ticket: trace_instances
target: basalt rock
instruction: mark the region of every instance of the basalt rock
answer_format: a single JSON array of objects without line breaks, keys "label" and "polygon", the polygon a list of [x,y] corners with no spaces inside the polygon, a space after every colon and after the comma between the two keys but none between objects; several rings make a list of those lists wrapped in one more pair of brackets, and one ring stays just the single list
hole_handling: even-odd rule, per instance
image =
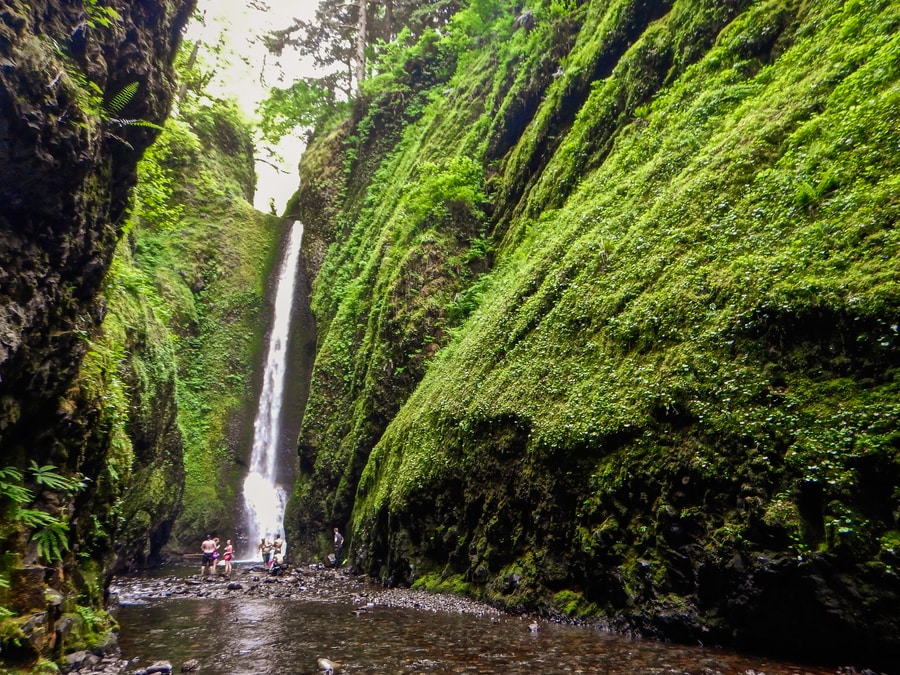
[{"label": "basalt rock", "polygon": [[[138,161],[169,112],[175,88],[172,64],[183,28],[195,4],[193,0],[88,3],[41,0],[28,3],[0,0],[0,455],[3,465],[25,469],[29,461],[56,466],[62,475],[82,474],[91,480],[109,449],[109,439],[98,445],[90,439],[98,412],[65,402],[92,334],[105,314],[100,289],[121,232]],[[65,651],[72,625],[53,626],[71,608],[79,585],[88,585],[93,598],[111,551],[97,544],[75,574],[74,553],[90,521],[77,521],[78,510],[60,503],[49,493],[36,495],[42,505],[71,520],[74,530],[61,566],[47,569],[31,566],[38,556],[21,521],[4,530],[5,565],[12,568],[10,593],[29,647],[13,655],[24,662],[39,656],[54,657]],[[79,506],[107,514],[117,496],[90,483],[79,495]],[[58,593],[45,597],[47,583]],[[3,658],[14,657],[4,648]]]}]

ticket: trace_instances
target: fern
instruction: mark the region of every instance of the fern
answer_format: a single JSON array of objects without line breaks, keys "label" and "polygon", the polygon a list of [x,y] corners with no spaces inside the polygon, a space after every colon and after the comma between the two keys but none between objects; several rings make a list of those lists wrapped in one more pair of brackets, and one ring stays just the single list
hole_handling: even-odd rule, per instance
[{"label": "fern", "polygon": [[38,531],[32,536],[32,540],[36,542],[38,556],[49,563],[63,560],[63,552],[69,551],[69,545],[66,537],[67,529],[66,525],[60,521],[56,521]]},{"label": "fern", "polygon": [[115,23],[121,22],[122,18],[121,14],[113,8],[99,5],[97,0],[86,0],[85,5],[85,12],[87,16],[86,23],[91,28],[108,28]]},{"label": "fern", "polygon": [[32,509],[21,509],[18,514],[18,519],[28,527],[33,528],[50,526],[59,521],[56,517],[43,511]]},{"label": "fern", "polygon": [[126,85],[108,101],[103,104],[101,108],[101,116],[102,120],[110,124],[120,127],[136,126],[150,128],[161,131],[163,127],[154,123],[145,120],[137,119],[124,119],[117,116],[125,108],[135,95],[139,87],[139,83],[135,81]]},{"label": "fern", "polygon": [[102,110],[106,117],[111,118],[121,112],[133,98],[137,91],[139,86],[139,82],[135,81],[126,85],[108,101],[103,104]]},{"label": "fern", "polygon": [[32,459],[29,468],[29,469],[36,483],[52,490],[60,491],[70,493],[75,492],[83,487],[83,483],[77,480],[60,475],[56,471],[57,467],[53,465],[48,465],[40,466]]},{"label": "fern", "polygon": [[109,119],[108,121],[118,126],[135,126],[151,128],[161,131],[164,130],[162,126],[145,120],[133,119]]},{"label": "fern", "polygon": [[31,502],[34,496],[31,491],[19,484],[22,479],[22,473],[13,467],[0,468],[0,498],[7,498],[17,504],[23,504]]},{"label": "fern", "polygon": [[[51,563],[62,559],[63,552],[70,550],[67,539],[68,525],[64,520],[53,514],[34,508],[23,508],[34,501],[34,493],[20,484],[23,478],[23,473],[14,467],[2,467],[0,471],[0,498],[6,498],[13,502],[14,507],[10,515],[11,521],[20,523],[24,526],[35,531],[31,539],[36,542],[39,557]],[[27,471],[37,486],[69,496],[86,487],[85,480],[60,475],[54,465],[40,465],[32,459]],[[0,580],[0,588],[2,588],[4,580]]]}]

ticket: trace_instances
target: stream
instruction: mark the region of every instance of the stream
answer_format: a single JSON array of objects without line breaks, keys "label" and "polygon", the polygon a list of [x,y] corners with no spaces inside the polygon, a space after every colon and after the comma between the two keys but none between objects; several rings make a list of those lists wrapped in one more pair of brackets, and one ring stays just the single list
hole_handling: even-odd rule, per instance
[{"label": "stream", "polygon": [[245,565],[237,568],[231,579],[202,580],[193,568],[181,568],[173,573],[117,579],[112,588],[119,602],[114,614],[120,625],[121,658],[128,661],[125,673],[135,673],[159,660],[170,661],[176,674],[187,661],[199,660],[201,675],[249,675],[318,673],[320,657],[336,663],[335,673],[401,674],[406,673],[545,674],[606,673],[741,675],[834,674],[834,669],[793,664],[706,647],[676,645],[612,634],[593,627],[559,624],[529,617],[512,616],[468,599],[405,589],[383,589],[364,578],[314,566],[273,577],[262,568]]}]

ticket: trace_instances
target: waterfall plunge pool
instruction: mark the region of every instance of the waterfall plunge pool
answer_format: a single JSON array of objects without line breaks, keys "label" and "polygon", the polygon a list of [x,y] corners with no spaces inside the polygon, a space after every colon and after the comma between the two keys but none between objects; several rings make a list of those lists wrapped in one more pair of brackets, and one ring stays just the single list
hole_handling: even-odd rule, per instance
[{"label": "waterfall plunge pool", "polygon": [[335,674],[469,673],[507,675],[597,673],[723,675],[827,675],[835,670],[793,664],[714,649],[627,638],[585,626],[559,625],[538,620],[536,632],[529,627],[536,619],[506,615],[460,598],[375,586],[367,579],[329,570],[299,570],[275,579],[257,567],[239,565],[232,579],[202,582],[191,567],[167,577],[117,579],[113,586],[121,601],[114,614],[120,625],[119,641],[129,674],[160,659],[171,661],[175,673],[187,660],[199,659],[202,675],[282,675],[320,672],[316,661],[323,657],[340,664]]}]

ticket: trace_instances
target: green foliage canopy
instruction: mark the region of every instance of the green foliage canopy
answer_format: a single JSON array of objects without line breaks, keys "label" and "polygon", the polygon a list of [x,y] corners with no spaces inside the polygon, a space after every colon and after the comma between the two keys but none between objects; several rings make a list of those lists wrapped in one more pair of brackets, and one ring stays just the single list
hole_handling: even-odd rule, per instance
[{"label": "green foliage canopy", "polygon": [[330,120],[341,115],[348,105],[336,99],[333,86],[328,85],[334,78],[302,78],[286,88],[271,88],[267,97],[257,107],[257,113],[260,117],[259,128],[264,139],[273,144],[278,144],[283,137],[298,131],[304,132],[308,135],[322,128]]}]

